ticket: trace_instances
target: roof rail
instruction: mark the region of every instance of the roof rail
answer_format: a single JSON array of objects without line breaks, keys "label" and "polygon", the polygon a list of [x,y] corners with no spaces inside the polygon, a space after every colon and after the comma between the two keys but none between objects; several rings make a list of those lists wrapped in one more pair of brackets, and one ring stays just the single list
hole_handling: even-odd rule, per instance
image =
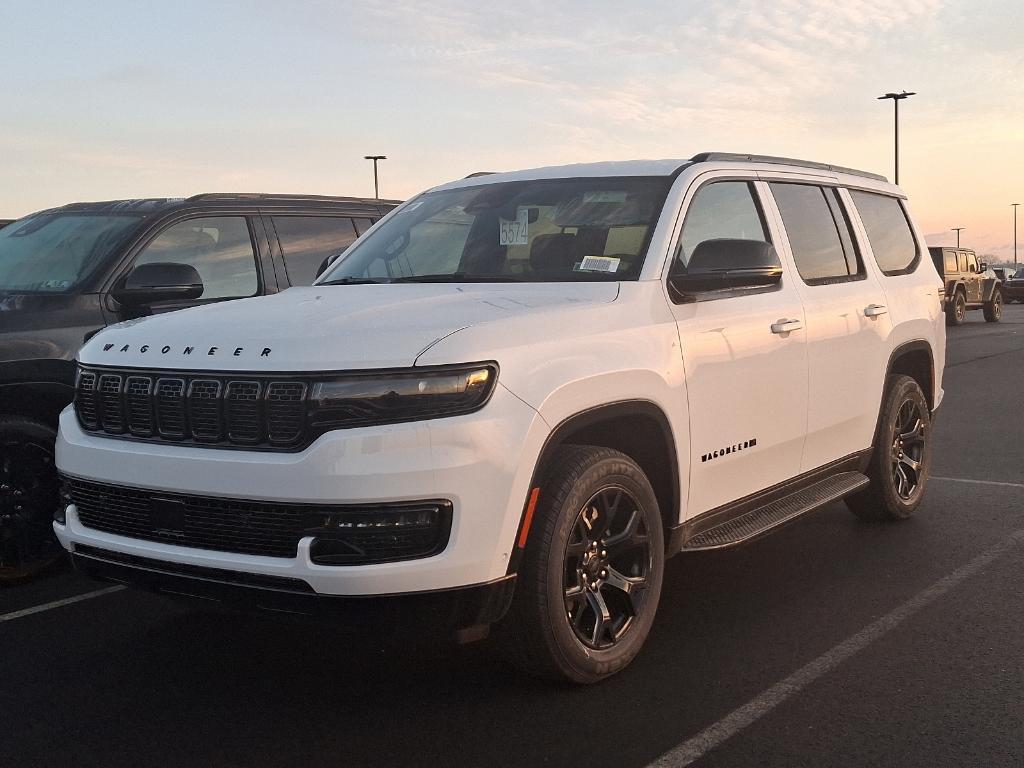
[{"label": "roof rail", "polygon": [[478,171],[470,174],[464,177],[464,179],[470,179],[488,175],[493,175],[498,172],[486,171]]},{"label": "roof rail", "polygon": [[197,201],[224,200],[292,200],[338,202],[351,202],[375,204],[395,204],[402,201],[386,199],[320,195],[290,194],[256,193],[201,193],[187,198],[188,202]]},{"label": "roof rail", "polygon": [[719,152],[703,152],[692,157],[691,161],[695,163],[718,161],[752,162],[761,163],[789,165],[864,177],[879,181],[888,182],[887,178],[882,175],[846,167],[817,162],[776,156]]}]

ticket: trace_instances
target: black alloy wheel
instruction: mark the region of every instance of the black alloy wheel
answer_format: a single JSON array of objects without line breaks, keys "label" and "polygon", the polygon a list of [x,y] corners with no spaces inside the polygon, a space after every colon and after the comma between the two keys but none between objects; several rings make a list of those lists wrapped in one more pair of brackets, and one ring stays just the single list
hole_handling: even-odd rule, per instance
[{"label": "black alloy wheel", "polygon": [[609,485],[595,493],[579,512],[565,551],[564,564],[564,583],[566,616],[575,635],[585,646],[597,650],[606,649],[620,642],[630,630],[637,615],[643,610],[649,573],[652,563],[649,537],[639,503],[625,488]]},{"label": "black alloy wheel", "polygon": [[900,405],[892,436],[892,449],[891,458],[893,481],[897,493],[904,501],[910,501],[918,491],[922,484],[924,454],[926,447],[926,420],[920,412],[920,404],[914,399],[908,398]]},{"label": "black alloy wheel", "polygon": [[30,577],[63,557],[63,551],[52,530],[53,514],[60,502],[54,456],[54,430],[36,421],[14,417],[1,417],[0,422],[0,583],[13,583]]}]

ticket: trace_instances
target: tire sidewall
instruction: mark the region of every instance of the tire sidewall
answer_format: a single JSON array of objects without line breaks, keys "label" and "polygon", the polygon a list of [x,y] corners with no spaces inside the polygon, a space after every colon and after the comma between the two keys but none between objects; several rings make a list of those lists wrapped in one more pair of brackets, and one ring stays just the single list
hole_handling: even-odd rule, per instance
[{"label": "tire sidewall", "polygon": [[[553,514],[558,515],[556,527],[543,558],[546,604],[545,618],[549,624],[554,645],[553,652],[561,658],[564,667],[572,670],[572,675],[578,682],[593,682],[614,673],[627,665],[638,653],[650,630],[660,597],[664,563],[664,544],[659,510],[652,488],[639,467],[624,458],[603,458],[589,467]],[[584,504],[600,489],[609,486],[621,486],[631,493],[642,507],[650,541],[650,562],[646,600],[642,611],[624,638],[611,649],[597,650],[586,647],[577,638],[570,625],[565,611],[563,577],[565,549],[578,515]]]},{"label": "tire sidewall", "polygon": [[962,325],[966,318],[966,299],[962,291],[957,291],[954,297],[954,304],[952,312],[953,321],[955,325]]}]

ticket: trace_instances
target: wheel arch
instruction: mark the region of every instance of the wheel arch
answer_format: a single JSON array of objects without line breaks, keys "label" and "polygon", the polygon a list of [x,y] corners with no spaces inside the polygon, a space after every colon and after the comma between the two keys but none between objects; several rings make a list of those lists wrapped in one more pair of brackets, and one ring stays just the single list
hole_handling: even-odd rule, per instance
[{"label": "wheel arch", "polygon": [[56,429],[60,413],[73,399],[73,388],[61,382],[23,382],[21,383],[0,384],[0,415],[11,416],[24,416],[45,423]]},{"label": "wheel arch", "polygon": [[[535,462],[530,488],[536,488],[543,468],[557,449],[564,445],[591,445],[619,450],[634,460],[648,477],[655,492],[667,541],[673,527],[677,525],[681,501],[679,465],[674,436],[669,418],[663,409],[652,400],[630,399],[596,406],[570,415],[557,424],[547,438]],[[523,551],[516,547],[509,563],[509,574],[516,571]],[[524,525],[529,525],[526,507],[517,529],[517,541],[522,534]]]},{"label": "wheel arch", "polygon": [[[904,343],[894,349],[889,359],[886,374],[886,381],[892,374],[901,374],[909,376],[917,381],[924,394],[930,410],[935,410],[935,372],[934,355],[931,344],[927,340],[919,339]],[[883,403],[885,394],[883,388]]]}]

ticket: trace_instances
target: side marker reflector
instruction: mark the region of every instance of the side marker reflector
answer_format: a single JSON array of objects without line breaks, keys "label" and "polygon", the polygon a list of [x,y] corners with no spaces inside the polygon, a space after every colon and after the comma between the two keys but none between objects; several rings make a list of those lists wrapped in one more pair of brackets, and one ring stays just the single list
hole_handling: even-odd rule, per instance
[{"label": "side marker reflector", "polygon": [[536,487],[532,489],[528,502],[521,531],[518,542],[518,547],[521,549],[525,548],[526,543],[531,525],[533,516],[538,500],[540,492],[540,488]]}]

